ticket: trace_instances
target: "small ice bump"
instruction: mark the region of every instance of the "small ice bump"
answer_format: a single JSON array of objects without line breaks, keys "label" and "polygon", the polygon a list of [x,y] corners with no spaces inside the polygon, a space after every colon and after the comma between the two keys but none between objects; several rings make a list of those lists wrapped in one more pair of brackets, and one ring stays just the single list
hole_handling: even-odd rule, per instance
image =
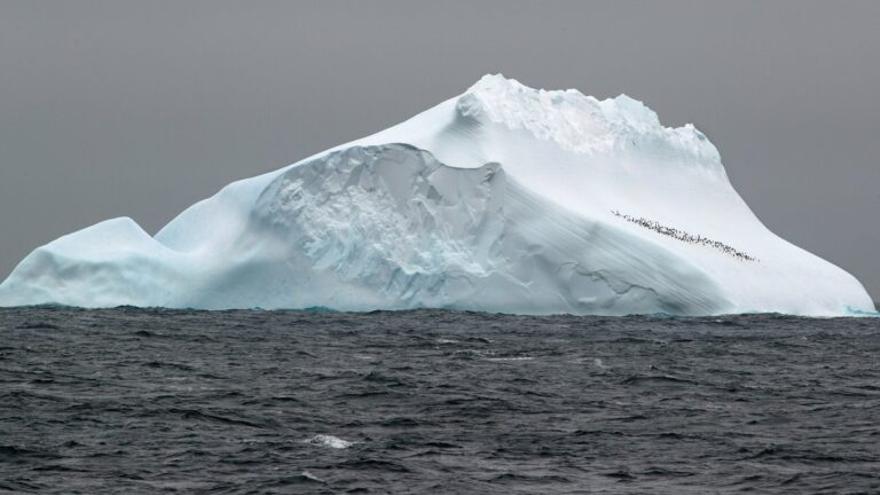
[{"label": "small ice bump", "polygon": [[534,360],[534,357],[528,356],[512,356],[508,357],[499,357],[487,358],[488,361],[499,362],[522,361],[527,361]]},{"label": "small ice bump", "polygon": [[331,435],[319,434],[303,441],[304,443],[338,449],[343,449],[351,447],[356,442],[347,441]]}]

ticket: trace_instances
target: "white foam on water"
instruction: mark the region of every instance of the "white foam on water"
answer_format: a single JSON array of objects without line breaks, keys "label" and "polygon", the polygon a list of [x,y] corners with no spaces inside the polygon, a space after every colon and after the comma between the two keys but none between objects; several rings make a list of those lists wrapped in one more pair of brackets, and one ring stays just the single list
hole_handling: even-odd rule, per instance
[{"label": "white foam on water", "polygon": [[357,442],[347,441],[335,436],[324,434],[318,434],[302,442],[313,445],[317,445],[337,449],[345,449],[350,447]]}]

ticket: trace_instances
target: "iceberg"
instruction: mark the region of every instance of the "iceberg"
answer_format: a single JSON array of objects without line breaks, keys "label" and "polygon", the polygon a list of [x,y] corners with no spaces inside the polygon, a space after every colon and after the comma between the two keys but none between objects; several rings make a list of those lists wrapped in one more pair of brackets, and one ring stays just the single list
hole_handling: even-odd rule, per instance
[{"label": "iceberg", "polygon": [[0,286],[0,306],[55,304],[88,307],[131,306],[215,309],[241,308],[290,309],[321,307],[350,312],[384,309],[439,308],[529,314],[649,314],[700,315],[759,312],[828,316],[874,311],[873,303],[860,282],[842,269],[778,237],[765,227],[731,186],[716,147],[695,126],[664,127],[654,111],[626,95],[600,100],[574,90],[540,91],[499,75],[487,75],[461,94],[391,128],[323,152],[273,172],[229,184],[212,197],[190,206],[152,237],[129,218],[111,219],[62,237],[31,252]]}]

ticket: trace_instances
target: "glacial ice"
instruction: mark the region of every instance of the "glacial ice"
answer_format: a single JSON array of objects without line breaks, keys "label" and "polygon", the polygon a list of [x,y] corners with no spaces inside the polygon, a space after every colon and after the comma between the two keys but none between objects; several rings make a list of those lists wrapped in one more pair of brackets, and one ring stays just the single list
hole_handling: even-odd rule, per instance
[{"label": "glacial ice", "polygon": [[695,127],[664,128],[653,110],[625,95],[601,101],[574,90],[554,91],[535,90],[499,75],[487,75],[464,93],[385,131],[326,151],[269,174],[231,183],[214,196],[192,205],[152,237],[128,217],[109,220],[62,237],[31,252],[0,286],[0,306],[51,304],[102,308],[121,305],[206,308],[328,308],[340,310],[400,309],[430,307],[535,314],[561,313],[604,314],[664,313],[689,315],[764,312],[827,316],[873,311],[873,304],[861,284],[847,272],[779,238],[762,224],[730,185],[716,147]]}]

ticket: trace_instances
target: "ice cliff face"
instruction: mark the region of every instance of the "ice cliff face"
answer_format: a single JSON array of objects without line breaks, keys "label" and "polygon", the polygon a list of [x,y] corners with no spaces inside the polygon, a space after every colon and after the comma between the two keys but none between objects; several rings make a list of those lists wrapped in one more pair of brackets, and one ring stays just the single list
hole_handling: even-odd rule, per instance
[{"label": "ice cliff face", "polygon": [[574,91],[537,91],[500,76],[486,76],[464,93],[385,131],[313,156],[276,172],[230,184],[213,197],[191,206],[152,238],[129,219],[108,220],[35,249],[0,286],[0,306],[52,303],[92,307],[124,305],[211,308],[325,308],[359,310],[439,307],[520,313],[630,314],[635,313],[709,314],[752,311],[829,315],[874,309],[860,282],[842,270],[782,240],[764,227],[730,186],[716,148],[695,127],[663,128],[653,110],[626,96],[601,101]]}]

